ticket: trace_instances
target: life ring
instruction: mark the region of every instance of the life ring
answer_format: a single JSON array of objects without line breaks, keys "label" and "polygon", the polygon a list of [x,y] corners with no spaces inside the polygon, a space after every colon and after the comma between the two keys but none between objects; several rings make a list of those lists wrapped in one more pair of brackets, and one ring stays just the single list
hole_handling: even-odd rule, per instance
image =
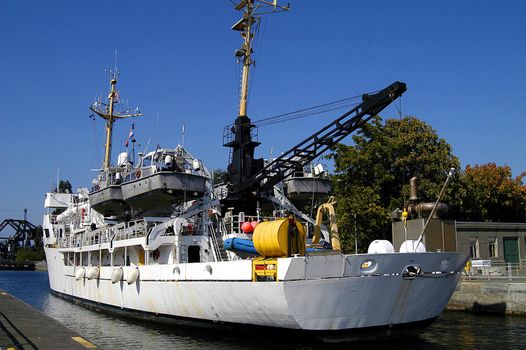
[{"label": "life ring", "polygon": [[137,169],[135,173],[136,178],[140,178],[141,176],[141,169]]}]

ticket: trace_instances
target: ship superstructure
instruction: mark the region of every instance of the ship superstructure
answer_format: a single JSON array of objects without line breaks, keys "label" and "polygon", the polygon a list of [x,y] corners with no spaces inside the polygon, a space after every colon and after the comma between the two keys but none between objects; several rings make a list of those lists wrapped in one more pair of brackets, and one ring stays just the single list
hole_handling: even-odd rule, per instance
[{"label": "ship superstructure", "polygon": [[[236,5],[243,17],[231,28],[241,33],[244,42],[236,55],[243,67],[239,113],[234,123],[226,128],[224,145],[231,149],[226,181],[217,185],[203,163],[179,146],[174,149],[158,148],[140,157],[138,164],[133,165],[123,156],[119,164],[126,169],[119,183],[121,214],[96,196],[97,192],[81,189],[76,193],[47,193],[45,205],[48,211],[44,218],[44,238],[51,289],[61,296],[128,316],[197,326],[262,327],[296,330],[329,341],[369,337],[373,335],[390,335],[427,326],[440,315],[454,290],[466,259],[461,254],[445,252],[424,252],[425,237],[420,238],[415,248],[396,253],[389,241],[374,241],[366,254],[344,254],[340,251],[332,198],[319,208],[317,221],[295,207],[316,197],[328,198],[331,183],[321,176],[323,168],[310,168],[310,164],[328,149],[359,128],[406,91],[405,83],[396,82],[373,94],[365,94],[356,106],[275,159],[266,162],[253,156],[258,143],[256,127],[247,115],[248,85],[253,50],[254,28],[262,12],[288,10],[273,1],[243,0]],[[330,229],[321,225],[321,215],[326,211],[331,217]],[[105,172],[111,169],[108,155],[105,159]]]}]

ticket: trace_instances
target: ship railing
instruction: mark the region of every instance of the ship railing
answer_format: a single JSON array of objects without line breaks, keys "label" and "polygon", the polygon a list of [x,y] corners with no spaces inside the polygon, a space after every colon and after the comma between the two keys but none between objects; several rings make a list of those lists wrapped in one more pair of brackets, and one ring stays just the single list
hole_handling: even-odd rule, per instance
[{"label": "ship railing", "polygon": [[114,226],[104,226],[92,231],[87,231],[79,237],[79,235],[72,236],[72,240],[67,244],[71,247],[76,247],[109,243],[114,239],[119,240],[146,236],[146,224],[141,221],[128,223],[126,222],[120,223]]},{"label": "ship railing", "polygon": [[209,223],[208,226],[208,231],[212,247],[213,256],[215,261],[223,261],[219,246],[215,228],[214,229],[213,223]]},{"label": "ship railing", "polygon": [[83,235],[82,244],[84,246],[85,246],[101,244],[109,242],[109,237],[111,234],[111,228],[107,227],[102,227],[92,231],[87,232]]},{"label": "ship railing", "polygon": [[58,244],[59,248],[69,248],[74,247],[75,239],[74,235],[68,235],[68,236],[61,238],[58,240]]},{"label": "ship railing", "polygon": [[223,240],[227,238],[227,236],[229,233],[226,227],[225,222],[224,220],[220,220],[219,223],[219,227],[220,235]]},{"label": "ship railing", "polygon": [[242,229],[243,223],[257,221],[257,222],[266,221],[272,221],[281,217],[277,216],[264,216],[266,217],[255,215],[247,215],[241,212],[236,215],[226,215],[223,221],[224,227],[226,234],[233,234],[244,233]]},{"label": "ship railing", "polygon": [[463,274],[463,280],[511,280],[526,279],[526,265],[522,262],[514,263],[500,262],[496,262],[489,260],[473,260],[466,267]]},{"label": "ship railing", "polygon": [[136,222],[124,223],[120,223],[122,224],[118,229],[114,230],[115,234],[114,235],[114,240],[120,240],[144,237],[147,235],[148,231],[146,223],[143,221],[134,221]]}]

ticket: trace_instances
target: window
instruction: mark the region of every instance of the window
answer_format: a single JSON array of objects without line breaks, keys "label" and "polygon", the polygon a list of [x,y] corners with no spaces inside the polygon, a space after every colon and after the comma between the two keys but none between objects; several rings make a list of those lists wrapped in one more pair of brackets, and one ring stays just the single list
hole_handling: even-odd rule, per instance
[{"label": "window", "polygon": [[489,249],[489,256],[490,258],[494,257],[498,257],[498,242],[497,238],[490,238],[488,247]]},{"label": "window", "polygon": [[479,245],[478,238],[470,238],[470,247],[469,249],[471,258],[479,258]]},{"label": "window", "polygon": [[200,262],[200,246],[197,245],[193,245],[188,247],[188,263],[199,262]]}]

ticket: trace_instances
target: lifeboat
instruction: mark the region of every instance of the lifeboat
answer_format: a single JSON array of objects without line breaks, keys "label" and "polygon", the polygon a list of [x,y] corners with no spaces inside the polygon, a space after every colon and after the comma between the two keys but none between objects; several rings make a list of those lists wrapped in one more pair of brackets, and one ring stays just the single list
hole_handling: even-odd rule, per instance
[{"label": "lifeboat", "polygon": [[141,160],[140,166],[129,174],[121,186],[123,199],[129,207],[142,215],[153,216],[159,216],[170,215],[173,210],[173,206],[177,203],[198,198],[204,194],[206,187],[206,182],[209,177],[208,172],[202,166],[199,160],[194,158],[180,146],[174,149],[158,149],[145,155]]}]

